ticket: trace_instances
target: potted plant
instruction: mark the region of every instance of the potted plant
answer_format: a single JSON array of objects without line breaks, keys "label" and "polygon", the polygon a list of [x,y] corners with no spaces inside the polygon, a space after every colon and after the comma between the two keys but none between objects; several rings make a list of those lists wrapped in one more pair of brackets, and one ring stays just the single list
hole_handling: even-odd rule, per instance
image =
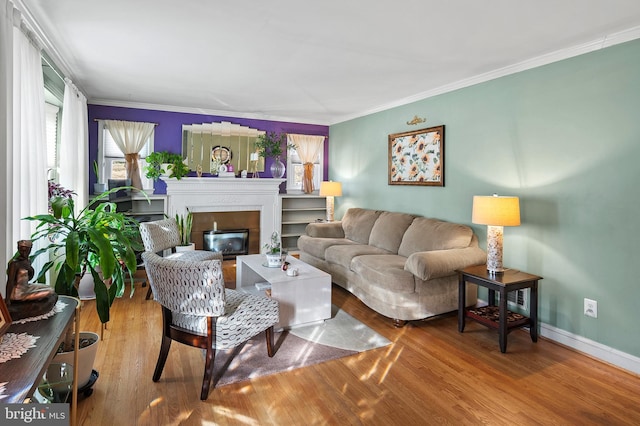
[{"label": "potted plant", "polygon": [[267,267],[279,267],[282,265],[283,255],[286,256],[286,253],[283,253],[281,246],[281,241],[278,232],[274,231],[271,235],[270,242],[264,245],[266,260],[267,258]]},{"label": "potted plant", "polygon": [[[120,187],[109,190],[98,196],[79,212],[75,212],[73,198],[56,196],[51,201],[52,212],[25,218],[27,220],[39,222],[31,240],[46,239],[50,245],[37,251],[32,258],[48,252],[54,257],[44,265],[39,275],[39,280],[52,268],[58,272],[54,288],[58,294],[78,297],[78,284],[83,274],[90,273],[94,279],[97,312],[102,323],[109,322],[109,309],[115,297],[123,296],[126,274],[130,276],[136,271],[137,265],[135,251],[143,251],[137,222],[123,213],[117,211],[115,203],[105,201],[111,193],[132,187]],[[98,273],[98,266],[103,274]]]},{"label": "potted plant", "polygon": [[93,170],[95,174],[96,178],[96,183],[94,183],[94,194],[100,194],[106,191],[107,187],[106,183],[100,183],[98,162],[95,159],[93,162]]},{"label": "potted plant", "polygon": [[256,151],[260,157],[266,158],[269,157],[274,158],[274,162],[272,164],[270,169],[273,177],[278,178],[283,178],[285,171],[285,164],[280,160],[283,150],[283,145],[286,145],[287,150],[295,148],[295,145],[286,143],[287,137],[285,133],[266,132],[263,134],[259,135],[255,144]]},{"label": "potted plant", "polygon": [[159,151],[151,153],[145,160],[148,164],[145,168],[145,173],[146,177],[155,180],[162,176],[167,176],[171,178],[181,179],[189,173],[189,168],[184,164],[184,160],[180,154],[176,154],[165,151]]},{"label": "potted plant", "polygon": [[[143,250],[137,224],[133,219],[116,210],[116,204],[107,201],[110,193],[130,187],[112,189],[99,195],[88,205],[77,213],[75,212],[73,197],[55,195],[50,201],[51,209],[50,213],[24,218],[28,220],[38,222],[36,229],[31,238],[35,240],[44,239],[50,244],[32,255],[32,259],[46,252],[53,258],[45,263],[38,277],[39,282],[49,270],[58,271],[54,289],[58,294],[78,297],[78,287],[83,274],[92,275],[96,297],[96,309],[101,322],[105,323],[109,321],[109,310],[115,298],[123,295],[127,274],[130,278],[137,268],[135,251]],[[68,352],[73,348],[73,330],[69,329],[62,350]],[[91,375],[93,364],[92,360],[79,363],[79,368]],[[81,333],[80,338],[97,340],[95,333]],[[78,382],[81,386],[89,380],[84,373],[78,377]],[[95,359],[95,348],[88,352],[92,352]]]},{"label": "potted plant", "polygon": [[195,249],[195,243],[191,242],[192,221],[193,221],[191,212],[187,211],[186,215],[176,214],[175,218],[178,226],[178,230],[180,235],[180,245],[176,247],[176,251],[187,251]]}]

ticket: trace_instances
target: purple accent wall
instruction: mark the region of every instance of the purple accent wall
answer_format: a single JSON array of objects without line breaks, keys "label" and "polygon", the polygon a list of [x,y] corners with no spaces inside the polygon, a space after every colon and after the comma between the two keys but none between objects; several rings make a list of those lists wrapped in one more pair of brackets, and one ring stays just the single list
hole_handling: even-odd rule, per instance
[{"label": "purple accent wall", "polygon": [[[182,124],[188,124],[227,121],[232,123],[251,127],[269,132],[273,131],[279,133],[293,133],[326,136],[324,151],[324,176],[328,176],[328,143],[329,127],[324,125],[284,122],[244,118],[153,110],[106,106],[88,104],[89,130],[89,165],[97,158],[98,132],[98,124],[95,119],[109,119],[159,123],[155,130],[154,151],[161,151],[165,150],[176,153],[181,153],[182,145]],[[155,184],[155,194],[166,194],[166,185],[159,179]],[[89,172],[89,194],[96,180],[91,166]],[[270,176],[269,168],[274,159],[266,159],[264,176]]]}]

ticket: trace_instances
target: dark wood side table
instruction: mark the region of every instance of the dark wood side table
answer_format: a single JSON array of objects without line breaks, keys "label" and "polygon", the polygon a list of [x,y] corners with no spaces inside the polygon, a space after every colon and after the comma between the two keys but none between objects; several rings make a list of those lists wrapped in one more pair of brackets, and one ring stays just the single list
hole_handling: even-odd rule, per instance
[{"label": "dark wood side table", "polygon": [[[487,270],[485,264],[466,268],[458,271],[459,279],[459,295],[458,326],[459,332],[464,332],[465,319],[469,317],[491,328],[498,329],[500,350],[505,354],[507,345],[507,334],[513,329],[528,325],[530,329],[530,335],[533,342],[537,342],[538,281],[543,278],[517,270],[509,269],[500,274],[490,274]],[[507,293],[524,288],[530,288],[529,317],[509,311],[507,307]],[[488,289],[488,306],[477,308],[465,309],[466,282],[482,286]],[[496,290],[499,294],[499,304],[496,308],[495,301]]]},{"label": "dark wood side table", "polygon": [[79,331],[79,309],[80,303],[78,299],[66,296],[59,296],[59,300],[64,302],[66,306],[62,311],[47,319],[21,324],[13,323],[7,332],[14,333],[25,333],[39,337],[34,347],[29,349],[21,358],[12,359],[0,364],[0,381],[7,382],[6,389],[7,397],[0,402],[5,403],[22,403],[33,394],[40,382],[47,367],[54,357],[60,344],[64,340],[66,332],[70,327],[74,327],[75,334],[74,347],[75,351],[74,358],[72,400],[70,408],[71,419],[69,424],[76,425],[77,389],[77,360]]}]

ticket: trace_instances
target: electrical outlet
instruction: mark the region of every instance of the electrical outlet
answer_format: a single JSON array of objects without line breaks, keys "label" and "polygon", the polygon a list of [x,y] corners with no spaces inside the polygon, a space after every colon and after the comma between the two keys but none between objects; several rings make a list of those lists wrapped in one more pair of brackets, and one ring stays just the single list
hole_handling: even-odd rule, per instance
[{"label": "electrical outlet", "polygon": [[590,317],[597,318],[598,311],[597,308],[597,301],[586,298],[584,300],[584,315]]}]

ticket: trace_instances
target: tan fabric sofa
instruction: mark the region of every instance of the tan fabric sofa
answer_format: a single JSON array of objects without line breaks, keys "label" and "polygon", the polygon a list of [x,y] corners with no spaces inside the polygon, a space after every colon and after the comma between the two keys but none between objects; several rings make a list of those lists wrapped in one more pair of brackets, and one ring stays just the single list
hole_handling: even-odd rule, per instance
[{"label": "tan fabric sofa", "polygon": [[[373,310],[394,320],[397,326],[402,326],[409,320],[417,320],[456,310],[458,305],[458,282],[456,270],[469,266],[486,263],[486,254],[478,245],[478,239],[468,226],[408,214],[357,208],[350,208],[341,221],[326,223],[310,223],[298,241],[300,259],[330,274],[334,283],[343,287],[355,295]],[[476,285],[469,285],[466,294],[467,307],[477,302]]]}]

